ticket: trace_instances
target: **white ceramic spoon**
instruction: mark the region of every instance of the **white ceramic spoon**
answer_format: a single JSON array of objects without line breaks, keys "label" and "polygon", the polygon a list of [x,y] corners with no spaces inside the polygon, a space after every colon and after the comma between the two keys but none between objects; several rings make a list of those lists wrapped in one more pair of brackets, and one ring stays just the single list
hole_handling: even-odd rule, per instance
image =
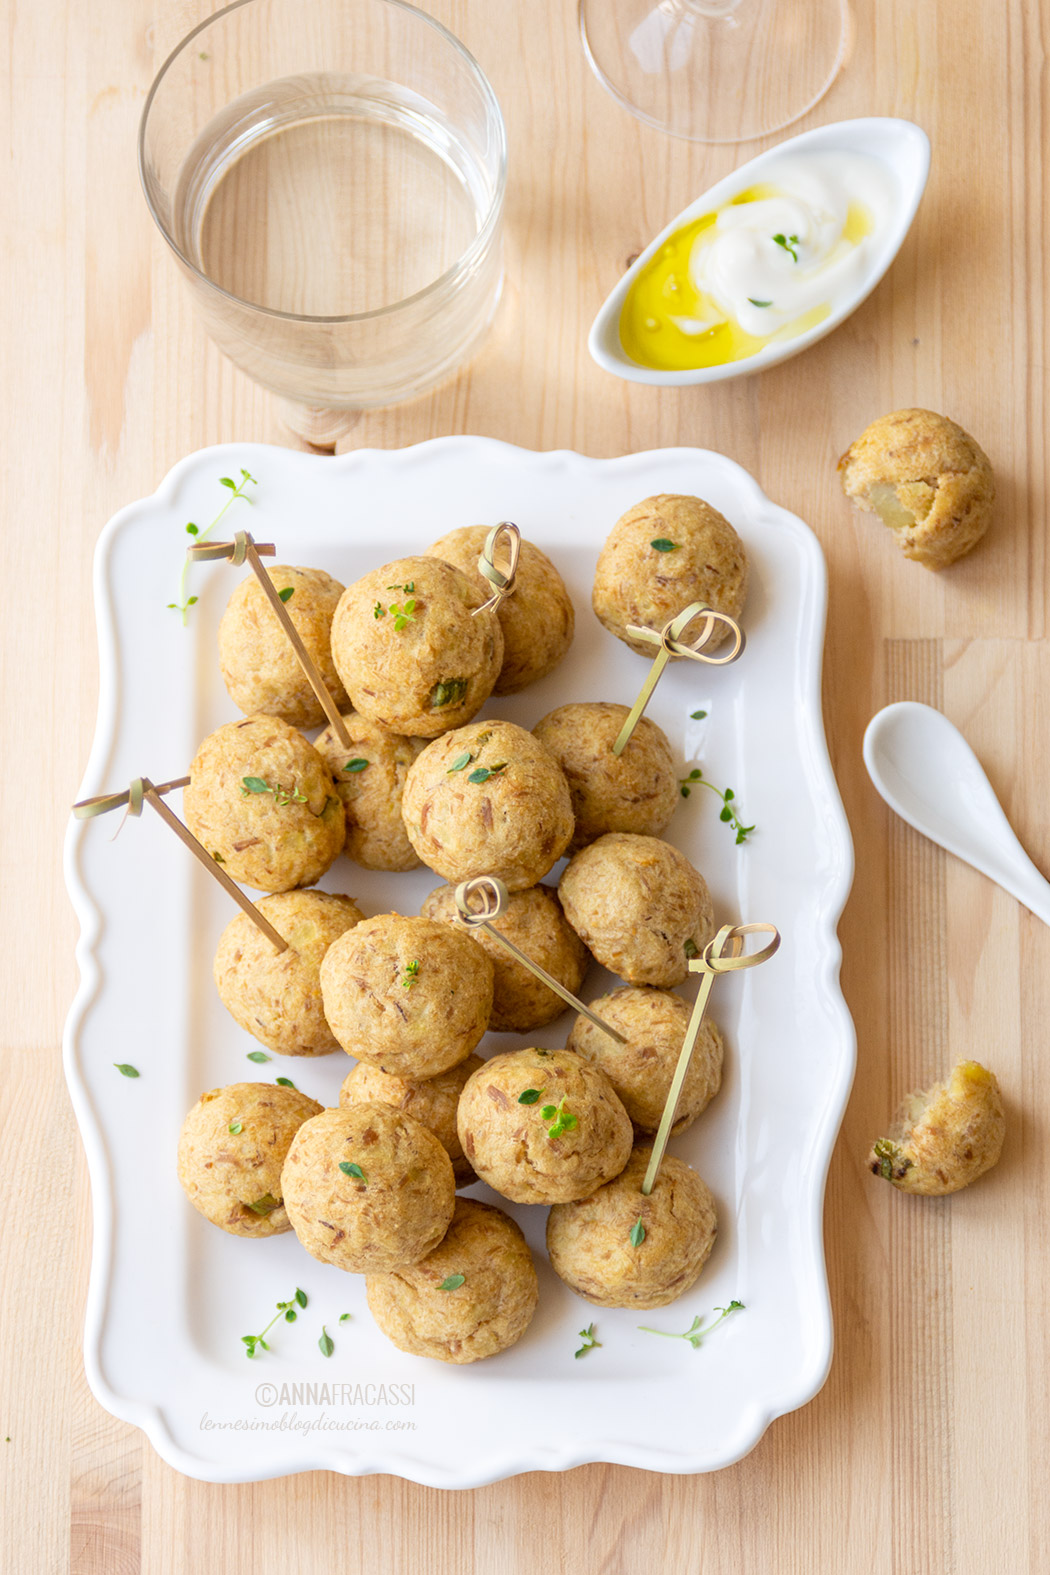
[{"label": "white ceramic spoon", "polygon": [[958,729],[938,710],[917,702],[901,702],[882,709],[869,723],[863,742],[864,761],[873,783],[887,805],[916,830],[992,879],[1050,926],[1050,885],[1023,849],[1007,819],[977,757]]},{"label": "white ceramic spoon", "polygon": [[[926,185],[930,160],[930,142],[921,128],[906,120],[884,117],[869,117],[821,126],[775,145],[725,177],[676,216],[649,244],[613,288],[594,321],[588,340],[590,354],[602,368],[626,380],[658,386],[681,387],[750,375],[795,356],[830,333],[868,297],[892,263],[910,227]],[[811,152],[851,152],[873,156],[889,169],[897,191],[893,218],[873,241],[869,265],[854,291],[819,324],[787,340],[776,340],[749,357],[720,365],[682,370],[660,370],[640,365],[627,355],[620,338],[620,319],[624,301],[634,280],[668,238],[690,221],[718,208],[745,189],[775,175],[776,163],[786,157]]]}]

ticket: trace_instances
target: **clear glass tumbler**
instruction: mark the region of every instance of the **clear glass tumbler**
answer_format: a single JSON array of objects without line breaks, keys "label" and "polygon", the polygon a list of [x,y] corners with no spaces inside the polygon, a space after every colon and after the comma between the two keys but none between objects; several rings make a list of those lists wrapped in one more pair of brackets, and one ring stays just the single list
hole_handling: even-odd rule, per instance
[{"label": "clear glass tumbler", "polygon": [[164,63],[148,95],[139,132],[140,173],[149,209],[190,285],[208,333],[224,353],[253,379],[296,403],[322,409],[368,408],[392,404],[424,392],[452,374],[473,352],[494,314],[502,282],[501,236],[506,164],[506,133],[497,101],[477,62],[446,28],[402,0],[238,0],[192,31]]}]

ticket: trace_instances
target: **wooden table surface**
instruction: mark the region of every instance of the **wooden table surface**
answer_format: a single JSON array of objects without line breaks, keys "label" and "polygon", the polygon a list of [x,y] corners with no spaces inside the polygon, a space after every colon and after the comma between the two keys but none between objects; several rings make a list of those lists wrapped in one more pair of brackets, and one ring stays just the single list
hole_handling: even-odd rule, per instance
[{"label": "wooden table surface", "polygon": [[[458,431],[605,456],[672,443],[710,447],[732,456],[819,533],[831,570],[824,699],[831,750],[857,847],[857,880],[842,924],[844,988],[860,1034],[857,1079],[827,1185],[826,1240],[838,1345],[829,1381],[810,1406],[775,1423],[748,1459],[714,1476],[681,1479],[599,1465],[456,1493],[320,1474],[252,1486],[208,1486],[179,1477],[136,1432],[104,1414],[85,1387],[80,1346],[91,1231],[86,1171],[59,1064],[61,1025],[75,986],[75,924],[60,876],[60,841],[94,728],[97,672],[89,574],[96,535],[115,508],[150,491],[183,453],[225,439],[288,442],[275,400],[251,385],[208,344],[142,203],[133,159],[136,124],[153,71],[186,26],[216,8],[142,0],[3,0],[5,57],[0,164],[4,581],[3,931],[5,1220],[2,1241],[3,1568],[21,1572],[369,1571],[435,1575],[623,1575],[1002,1572],[1050,1570],[1047,1415],[1050,1392],[1050,1082],[1040,1074],[1050,1007],[1050,934],[1014,901],[889,817],[861,766],[862,728],[880,705],[908,696],[943,707],[973,741],[1027,848],[1050,869],[1043,769],[1050,758],[1050,648],[1046,640],[1045,38],[1050,7],[1027,0],[856,0],[856,42],[848,69],[806,125],[872,112],[915,118],[933,139],[933,175],[917,221],[890,276],[848,324],[802,358],[751,380],[665,393],[613,381],[588,360],[585,330],[604,293],[656,228],[739,159],[733,151],[692,148],[636,124],[591,79],[577,42],[574,0],[426,0],[481,58],[505,111],[510,137],[506,296],[495,331],[473,367],[429,399],[355,420],[345,444],[394,447]],[[973,556],[939,577],[902,559],[879,524],[850,512],[835,480],[836,456],[875,415],[915,403],[947,412],[976,435],[998,471],[995,529]],[[936,1078],[965,1054],[987,1061],[1001,1079],[1010,1125],[1001,1166],[973,1189],[945,1201],[904,1198],[866,1173],[862,1157],[902,1092]]]}]

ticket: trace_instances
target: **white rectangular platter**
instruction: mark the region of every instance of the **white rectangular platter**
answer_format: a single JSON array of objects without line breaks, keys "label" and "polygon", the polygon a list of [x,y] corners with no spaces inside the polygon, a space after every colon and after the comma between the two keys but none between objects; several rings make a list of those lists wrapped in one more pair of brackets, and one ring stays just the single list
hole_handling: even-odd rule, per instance
[{"label": "white rectangular platter", "polygon": [[[160,1455],[183,1473],[211,1481],[249,1481],[312,1469],[391,1474],[442,1487],[470,1487],[525,1471],[604,1461],[669,1472],[711,1471],[743,1456],[774,1418],[807,1402],[825,1381],[833,1346],[821,1232],[827,1165],[852,1081],[855,1034],[838,986],[837,922],[852,879],[852,847],[823,738],[820,687],[826,584],[822,551],[804,523],[770,502],[742,469],[715,453],[680,448],[599,461],[567,452],[533,453],[483,438],[446,438],[397,452],[364,451],[333,459],[251,444],[210,448],[181,461],[152,496],[121,511],[102,533],[94,571],[101,669],[98,727],[81,795],[183,776],[202,736],[235,715],[217,670],[216,624],[241,571],[220,563],[194,567],[189,627],[165,607],[174,597],[190,520],[204,528],[227,496],[218,478],[251,472],[253,504],[234,503],[218,534],[244,527],[277,547],[277,560],[324,568],[345,583],[462,525],[512,519],[555,560],[575,601],[578,633],[566,661],[543,683],[484,709],[527,726],[568,700],[633,700],[648,666],[599,626],[589,607],[594,564],[607,532],[623,510],[657,491],[698,494],[722,511],[742,534],[752,562],[744,657],[724,670],[672,663],[649,707],[682,763],[733,789],[753,836],[738,847],[713,795],[698,791],[681,803],[666,834],[707,877],[719,922],[774,921],[785,938],[778,956],[761,968],[716,982],[711,1011],[728,1045],[723,1089],[708,1110],[671,1148],[699,1169],[718,1201],[719,1242],[699,1281],[677,1304],[649,1315],[591,1308],[553,1275],[542,1249],[546,1210],[507,1205],[532,1245],[540,1277],[540,1310],[518,1346],[474,1367],[447,1366],[397,1352],[370,1321],[361,1280],[310,1259],[291,1234],[258,1243],[222,1234],[186,1204],[174,1172],[178,1127],[202,1091],[225,1083],[288,1076],[319,1101],[335,1105],[348,1058],[245,1060],[255,1043],[226,1016],[211,982],[212,954],[233,906],[148,809],[113,839],[117,816],[69,826],[66,880],[81,923],[81,985],[66,1028],[65,1067],[90,1166],[95,1233],[84,1343],[88,1379],[102,1405],[145,1430]],[[354,895],[366,912],[415,912],[436,875],[367,873],[341,858],[321,884]],[[746,1305],[699,1348],[639,1331],[640,1322],[676,1332],[735,1297]],[[309,1299],[296,1324],[275,1325],[271,1351],[248,1361],[240,1336],[258,1332],[298,1285]],[[601,1347],[576,1360],[577,1331],[594,1321]],[[531,1042],[562,1045],[571,1019],[567,1014]],[[581,993],[590,1000],[612,983],[595,965]],[[481,1054],[530,1042],[514,1035],[488,1035]],[[324,1323],[336,1344],[327,1360],[316,1344]],[[116,1062],[140,1068],[137,1081],[120,1076]]]}]

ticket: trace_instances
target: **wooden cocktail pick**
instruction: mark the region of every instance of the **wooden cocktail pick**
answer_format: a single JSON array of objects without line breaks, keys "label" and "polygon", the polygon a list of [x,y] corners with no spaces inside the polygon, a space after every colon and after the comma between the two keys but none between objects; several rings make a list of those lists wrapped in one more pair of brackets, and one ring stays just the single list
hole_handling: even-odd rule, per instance
[{"label": "wooden cocktail pick", "polygon": [[593,1024],[622,1045],[629,1041],[582,1003],[557,980],[526,954],[491,923],[507,909],[508,893],[505,883],[493,876],[483,875],[461,883],[455,888],[454,899],[460,920],[469,928],[481,928],[501,946],[576,1011],[584,1016]]},{"label": "wooden cocktail pick", "polygon": [[[722,973],[752,968],[771,958],[780,946],[780,935],[775,926],[768,923],[755,923],[739,926],[724,926],[688,965],[690,971],[702,973],[701,983],[680,1053],[641,1189],[643,1195],[651,1194],[676,1115],[682,1088],[708,1003],[715,976]],[[742,938],[755,933],[769,933],[773,939],[755,953],[744,954]]]},{"label": "wooden cocktail pick", "polygon": [[[473,612],[471,616],[476,616],[485,611],[496,611],[503,599],[513,592],[521,544],[520,531],[512,522],[506,521],[498,524],[490,530],[478,561],[478,569],[493,587],[493,594]],[[505,540],[509,557],[506,570],[500,570],[495,563],[495,555],[498,545]]]},{"label": "wooden cocktail pick", "polygon": [[180,840],[208,870],[279,952],[287,950],[289,945],[214,858],[165,803],[161,795],[190,783],[188,776],[156,787],[147,777],[134,779],[128,790],[121,793],[101,795],[81,801],[73,805],[74,818],[88,819],[125,806],[129,815],[139,817],[144,802],[148,802]]},{"label": "wooden cocktail pick", "polygon": [[[627,626],[627,633],[634,638],[659,647],[648,676],[613,746],[614,755],[621,754],[644,712],[658,681],[671,657],[677,656],[717,666],[730,664],[740,656],[745,646],[745,636],[735,619],[700,602],[694,602],[665,624],[659,632],[638,626]],[[727,655],[707,655],[705,651],[718,622],[728,627],[733,637],[733,643]],[[691,642],[683,639],[688,625],[697,619],[703,619],[703,625],[698,635]]]},{"label": "wooden cocktail pick", "polygon": [[345,722],[315,663],[306,648],[269,574],[261,561],[262,556],[275,556],[274,544],[257,544],[249,532],[237,532],[233,541],[196,543],[188,548],[187,555],[192,562],[224,559],[237,567],[247,562],[256,576],[291,645],[313,691],[341,744],[348,749],[352,748],[352,741]]}]

